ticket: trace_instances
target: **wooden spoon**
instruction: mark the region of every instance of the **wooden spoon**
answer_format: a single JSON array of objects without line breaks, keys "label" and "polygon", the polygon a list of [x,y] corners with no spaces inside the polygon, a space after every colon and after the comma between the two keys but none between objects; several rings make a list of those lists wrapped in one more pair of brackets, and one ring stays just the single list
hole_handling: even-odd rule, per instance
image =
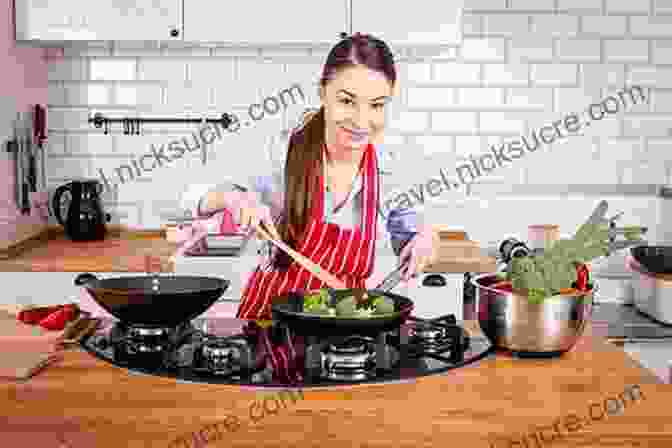
[{"label": "wooden spoon", "polygon": [[329,287],[335,289],[346,289],[346,284],[330,273],[326,271],[321,267],[306,257],[297,252],[280,240],[279,236],[277,233],[273,236],[266,230],[262,223],[257,225],[257,230],[261,236],[269,240],[274,245],[285,252],[291,257],[300,265],[310,272],[323,282]]}]

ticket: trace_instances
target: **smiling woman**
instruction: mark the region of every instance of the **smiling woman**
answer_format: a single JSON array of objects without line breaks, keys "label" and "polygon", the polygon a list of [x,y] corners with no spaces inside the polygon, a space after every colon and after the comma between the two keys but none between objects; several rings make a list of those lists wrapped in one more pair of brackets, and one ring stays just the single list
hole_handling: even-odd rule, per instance
[{"label": "smiling woman", "polygon": [[[364,288],[374,268],[380,224],[388,231],[396,254],[404,268],[403,276],[406,280],[422,271],[434,256],[433,233],[430,225],[419,227],[420,219],[412,208],[392,210],[379,224],[381,189],[382,160],[380,144],[386,122],[386,107],[399,88],[393,54],[383,41],[372,36],[358,33],[339,41],[329,52],[319,82],[321,108],[293,132],[288,142],[284,169],[246,181],[242,179],[230,187],[222,186],[210,191],[199,200],[197,215],[204,216],[228,209],[243,231],[254,231],[261,223],[274,235],[275,225],[281,241],[342,281],[349,288]],[[244,290],[237,318],[265,320],[270,318],[273,299],[286,293],[318,289],[323,286],[321,280],[295,263],[283,251],[267,251],[270,255],[251,275]],[[262,105],[274,109],[277,103]]]}]

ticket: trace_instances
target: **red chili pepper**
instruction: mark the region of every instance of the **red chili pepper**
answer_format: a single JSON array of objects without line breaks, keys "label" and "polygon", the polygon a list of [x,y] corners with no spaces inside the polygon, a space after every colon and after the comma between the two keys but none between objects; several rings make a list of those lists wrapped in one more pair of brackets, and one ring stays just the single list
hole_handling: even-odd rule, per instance
[{"label": "red chili pepper", "polygon": [[38,323],[53,313],[63,308],[63,305],[57,305],[59,306],[37,307],[33,307],[22,310],[17,316],[18,320],[26,324],[34,325]]},{"label": "red chili pepper", "polygon": [[576,288],[580,291],[586,291],[588,288],[589,270],[585,264],[577,265],[577,275]]},{"label": "red chili pepper", "polygon": [[51,314],[39,322],[40,327],[53,331],[59,331],[64,329],[67,322],[68,314],[64,308]]},{"label": "red chili pepper", "polygon": [[79,309],[77,305],[75,304],[68,304],[63,307],[64,312],[66,316],[66,323],[74,320],[78,317],[79,313]]}]

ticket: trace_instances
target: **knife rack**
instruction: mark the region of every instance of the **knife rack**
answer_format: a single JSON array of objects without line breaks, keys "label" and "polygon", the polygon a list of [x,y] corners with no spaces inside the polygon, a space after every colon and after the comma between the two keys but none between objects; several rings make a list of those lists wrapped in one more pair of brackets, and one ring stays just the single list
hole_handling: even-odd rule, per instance
[{"label": "knife rack", "polygon": [[104,128],[104,135],[109,134],[110,128],[110,124],[115,123],[122,123],[124,135],[140,135],[142,123],[192,123],[196,124],[209,123],[214,123],[219,124],[225,129],[229,127],[234,121],[232,115],[225,113],[219,118],[142,118],[138,117],[130,118],[109,118],[100,113],[96,113],[94,116],[88,119],[88,123],[92,123],[97,128]]}]

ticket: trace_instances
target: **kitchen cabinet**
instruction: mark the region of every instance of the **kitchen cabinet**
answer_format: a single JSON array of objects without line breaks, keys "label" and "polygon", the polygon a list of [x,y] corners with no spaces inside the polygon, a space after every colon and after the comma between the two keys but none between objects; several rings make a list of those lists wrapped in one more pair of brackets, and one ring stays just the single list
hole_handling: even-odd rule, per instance
[{"label": "kitchen cabinet", "polygon": [[310,0],[295,0],[290,3],[284,2],[248,1],[232,5],[226,2],[213,2],[209,0],[184,0],[184,12],[185,16],[184,39],[191,42],[218,42],[244,44],[292,44],[297,43],[322,44],[332,44],[338,41],[340,34],[349,30],[348,17],[349,1],[343,0],[328,2],[318,2]]},{"label": "kitchen cabinet", "polygon": [[393,48],[399,46],[432,45],[458,45],[461,41],[462,15],[464,0],[447,0],[439,2],[432,0],[417,0],[410,3],[400,2],[391,2],[383,0],[352,0],[352,25],[351,32],[359,32],[371,34],[382,39]]},{"label": "kitchen cabinet", "polygon": [[439,3],[428,0],[420,0],[410,4],[384,2],[380,0],[339,0],[331,2],[317,2],[306,0],[294,0],[289,7],[283,2],[249,1],[232,5],[228,3],[203,0],[158,0],[112,1],[56,0],[48,2],[41,0],[17,0],[16,5],[16,35],[18,41],[173,41],[268,45],[281,44],[323,44],[332,45],[338,41],[342,33],[350,34],[357,31],[374,35],[383,39],[392,47],[411,45],[455,45],[461,43],[461,31],[463,0],[449,0]]},{"label": "kitchen cabinet", "polygon": [[124,1],[102,0],[97,1],[81,0],[16,0],[16,40],[75,41],[81,41],[172,40],[182,41],[182,0],[140,0]]},{"label": "kitchen cabinet", "polygon": [[623,349],[630,357],[636,360],[645,367],[654,372],[656,375],[667,383],[672,382],[672,373],[671,369],[672,355],[672,340],[663,340],[657,341],[637,342],[625,343]]}]

